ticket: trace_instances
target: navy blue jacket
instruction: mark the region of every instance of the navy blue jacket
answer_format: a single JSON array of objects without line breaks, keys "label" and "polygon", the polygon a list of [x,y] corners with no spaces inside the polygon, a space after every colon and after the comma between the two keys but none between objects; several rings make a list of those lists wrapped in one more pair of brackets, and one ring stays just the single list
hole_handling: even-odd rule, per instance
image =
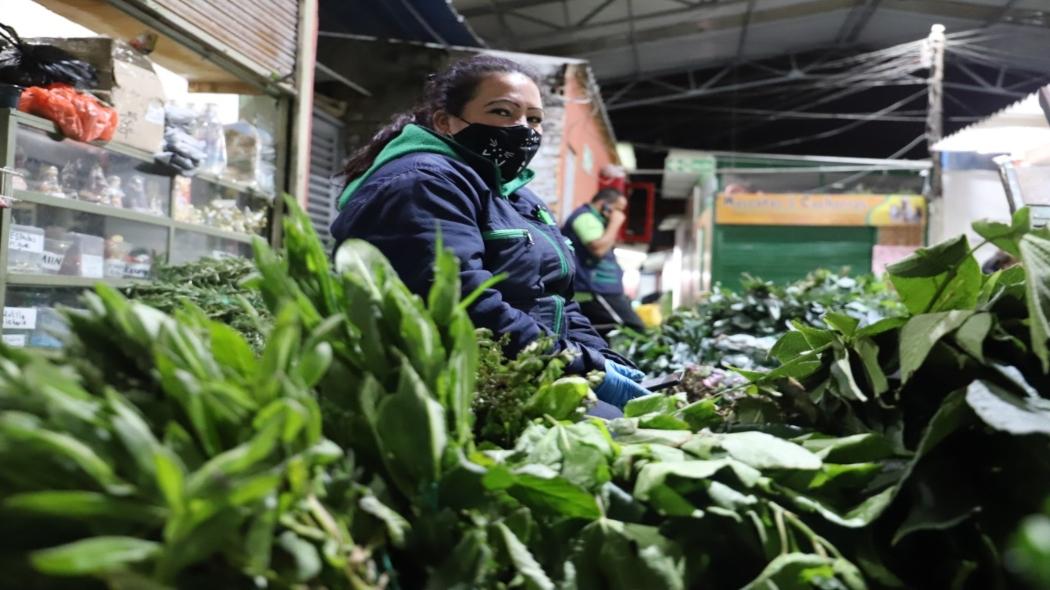
[{"label": "navy blue jacket", "polygon": [[573,227],[574,222],[583,215],[595,216],[604,227],[606,221],[591,204],[586,204],[574,211],[566,221],[562,230],[574,248],[578,269],[573,286],[577,293],[595,293],[608,296],[616,296],[625,294],[623,283],[623,271],[616,258],[612,248],[601,258],[596,257],[582,240]]},{"label": "navy blue jacket", "polygon": [[579,374],[603,369],[605,358],[631,365],[611,351],[571,299],[575,266],[572,251],[543,202],[529,190],[521,188],[503,197],[496,172],[488,161],[457,149],[458,158],[432,151],[403,154],[376,167],[353,190],[330,230],[338,243],[350,238],[365,239],[384,253],[411,291],[424,297],[432,284],[435,242],[439,224],[444,245],[452,249],[460,260],[462,289],[465,296],[497,274],[506,273],[507,278],[484,292],[468,310],[476,326],[491,329],[498,336],[511,335],[506,354],[513,356],[541,335],[554,335],[556,350],[570,349],[579,353],[567,371]]}]

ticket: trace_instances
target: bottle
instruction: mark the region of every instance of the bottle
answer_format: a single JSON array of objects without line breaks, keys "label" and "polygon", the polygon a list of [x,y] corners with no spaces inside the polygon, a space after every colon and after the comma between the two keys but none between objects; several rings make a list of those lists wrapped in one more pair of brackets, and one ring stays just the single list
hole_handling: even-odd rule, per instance
[{"label": "bottle", "polygon": [[217,104],[207,104],[199,128],[199,139],[204,142],[205,157],[200,166],[200,171],[220,177],[225,171],[227,164],[227,156],[224,127],[219,117]]}]

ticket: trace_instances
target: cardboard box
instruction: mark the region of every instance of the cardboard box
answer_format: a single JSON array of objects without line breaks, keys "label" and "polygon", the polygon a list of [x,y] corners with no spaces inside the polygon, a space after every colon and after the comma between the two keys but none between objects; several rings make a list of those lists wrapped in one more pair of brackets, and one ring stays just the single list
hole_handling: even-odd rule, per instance
[{"label": "cardboard box", "polygon": [[99,85],[95,93],[101,99],[114,106],[119,115],[119,125],[113,140],[153,153],[160,150],[163,143],[165,98],[162,84],[149,59],[133,49],[126,43],[106,37],[90,38],[37,38],[29,42],[54,45],[91,64],[98,71]]}]

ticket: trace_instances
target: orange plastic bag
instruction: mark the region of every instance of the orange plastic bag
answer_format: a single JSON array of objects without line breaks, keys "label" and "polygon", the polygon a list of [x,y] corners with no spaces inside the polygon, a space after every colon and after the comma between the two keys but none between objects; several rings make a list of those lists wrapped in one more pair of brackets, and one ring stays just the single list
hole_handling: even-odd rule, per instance
[{"label": "orange plastic bag", "polygon": [[20,99],[19,110],[52,120],[67,137],[80,141],[88,142],[98,140],[108,141],[112,138],[118,123],[118,115],[115,110],[99,102],[95,97],[80,92],[70,86],[60,85],[52,85],[47,88],[32,87],[24,91]]}]

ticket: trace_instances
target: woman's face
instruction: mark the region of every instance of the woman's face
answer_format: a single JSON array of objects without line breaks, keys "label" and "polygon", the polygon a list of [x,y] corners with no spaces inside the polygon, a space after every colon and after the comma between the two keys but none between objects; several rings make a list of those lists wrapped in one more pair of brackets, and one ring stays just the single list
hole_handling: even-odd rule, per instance
[{"label": "woman's face", "polygon": [[543,110],[540,91],[535,83],[525,75],[518,73],[503,73],[488,75],[478,86],[474,96],[464,107],[462,114],[455,116],[443,111],[437,112],[434,116],[434,128],[440,133],[453,136],[467,126],[468,122],[502,127],[526,125],[542,133]]}]

